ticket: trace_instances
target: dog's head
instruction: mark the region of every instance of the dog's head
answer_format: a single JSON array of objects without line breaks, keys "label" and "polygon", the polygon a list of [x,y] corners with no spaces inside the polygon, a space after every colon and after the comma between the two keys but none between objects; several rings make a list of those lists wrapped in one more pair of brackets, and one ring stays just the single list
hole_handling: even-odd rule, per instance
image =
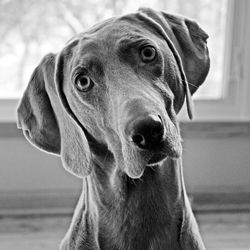
[{"label": "dog's head", "polygon": [[186,18],[167,14],[149,9],[141,9],[136,13],[108,20],[73,38],[58,55],[50,54],[46,56],[35,70],[22,99],[18,109],[18,126],[22,128],[27,139],[43,150],[60,155],[66,169],[78,176],[83,177],[89,175],[94,165],[98,165],[102,167],[113,165],[117,166],[129,176],[136,179],[142,175],[146,166],[157,164],[167,157],[179,157],[181,153],[181,141],[176,116],[186,99],[189,116],[192,116],[191,103],[191,96],[202,83],[207,75],[209,67],[209,57],[206,43],[207,35],[195,22]]}]

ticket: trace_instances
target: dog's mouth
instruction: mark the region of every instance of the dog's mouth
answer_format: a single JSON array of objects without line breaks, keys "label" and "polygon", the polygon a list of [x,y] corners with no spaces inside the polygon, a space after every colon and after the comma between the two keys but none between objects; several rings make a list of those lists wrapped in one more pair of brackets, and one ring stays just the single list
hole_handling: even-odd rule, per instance
[{"label": "dog's mouth", "polygon": [[168,156],[168,155],[161,153],[156,153],[158,154],[154,154],[150,159],[146,165],[147,166],[152,166],[157,165],[164,161]]},{"label": "dog's mouth", "polygon": [[182,149],[180,145],[176,145],[178,146],[172,148],[168,148],[162,151],[158,152],[141,151],[140,153],[138,152],[134,152],[134,159],[132,160],[128,158],[125,158],[125,164],[126,166],[125,171],[129,177],[133,179],[137,179],[142,177],[147,167],[151,167],[160,166],[164,163],[167,158],[170,158],[175,159],[180,157],[181,155]]},{"label": "dog's mouth", "polygon": [[168,158],[179,158],[181,154],[181,149],[173,149],[168,152],[162,153],[163,152],[157,153],[156,153],[151,157],[146,165],[147,166],[152,166],[157,165],[161,163]]}]

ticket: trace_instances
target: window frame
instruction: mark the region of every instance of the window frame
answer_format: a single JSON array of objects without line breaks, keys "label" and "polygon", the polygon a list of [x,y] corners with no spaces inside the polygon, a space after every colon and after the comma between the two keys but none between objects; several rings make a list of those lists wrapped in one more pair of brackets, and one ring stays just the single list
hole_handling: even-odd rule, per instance
[{"label": "window frame", "polygon": [[[250,1],[246,0],[228,0],[228,11],[226,23],[226,37],[225,41],[230,41],[225,45],[224,62],[223,81],[224,95],[219,99],[200,99],[194,100],[195,111],[194,113],[195,121],[250,121],[250,98],[248,98],[248,92],[250,95],[250,84],[247,83],[250,79],[250,71],[247,67],[250,63],[250,51],[246,42],[250,40],[250,31],[247,35],[247,25],[250,25],[250,5]],[[0,99],[0,122],[16,122],[16,109],[20,99]],[[180,116],[180,120],[184,121],[188,120],[184,107],[181,112]]]},{"label": "window frame", "polygon": [[[226,23],[226,33],[225,42],[229,41],[225,48],[224,56],[223,83],[223,95],[220,99],[194,100],[195,105],[195,120],[202,121],[250,121],[250,111],[248,107],[250,107],[250,101],[247,94],[250,93],[250,84],[248,84],[250,77],[250,72],[247,67],[250,63],[250,55],[248,46],[246,42],[250,40],[250,33],[247,35],[247,25],[250,25],[250,16],[246,13],[250,13],[250,1],[246,0],[228,0],[228,11]],[[182,112],[181,120],[187,120],[187,117]]]}]

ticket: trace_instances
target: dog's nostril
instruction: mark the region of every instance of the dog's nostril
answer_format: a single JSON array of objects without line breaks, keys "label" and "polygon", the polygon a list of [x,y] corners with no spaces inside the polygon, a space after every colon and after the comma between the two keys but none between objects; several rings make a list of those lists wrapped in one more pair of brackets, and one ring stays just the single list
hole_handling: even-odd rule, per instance
[{"label": "dog's nostril", "polygon": [[161,117],[156,115],[150,115],[143,117],[139,117],[133,121],[130,125],[131,126],[128,134],[130,138],[130,141],[134,143],[137,146],[144,149],[153,149],[159,146],[163,139],[164,133],[164,128]]},{"label": "dog's nostril", "polygon": [[136,145],[141,146],[145,146],[146,142],[144,137],[140,134],[136,134],[132,136],[132,140]]},{"label": "dog's nostril", "polygon": [[160,124],[158,124],[154,127],[152,128],[151,132],[151,136],[154,138],[156,138],[163,135],[163,128],[162,124],[158,123]]}]

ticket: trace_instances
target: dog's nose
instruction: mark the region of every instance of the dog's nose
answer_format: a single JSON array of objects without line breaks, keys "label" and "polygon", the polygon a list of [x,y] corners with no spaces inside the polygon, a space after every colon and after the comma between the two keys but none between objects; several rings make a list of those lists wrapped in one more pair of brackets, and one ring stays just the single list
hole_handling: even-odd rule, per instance
[{"label": "dog's nose", "polygon": [[149,115],[145,117],[137,117],[132,123],[130,127],[130,139],[134,144],[140,148],[147,149],[152,149],[156,148],[163,139],[164,131],[164,126],[163,126],[161,117],[157,115]]}]

